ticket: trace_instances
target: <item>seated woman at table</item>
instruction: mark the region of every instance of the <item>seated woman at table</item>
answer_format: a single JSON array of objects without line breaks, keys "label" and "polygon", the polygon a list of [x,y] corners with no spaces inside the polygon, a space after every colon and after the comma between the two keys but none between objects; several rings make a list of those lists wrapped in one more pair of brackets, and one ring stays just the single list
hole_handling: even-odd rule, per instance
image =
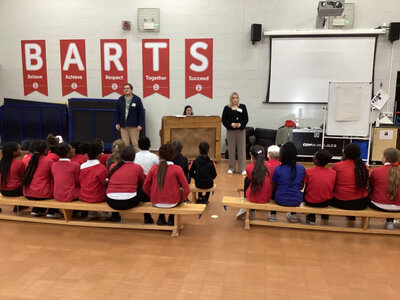
[{"label": "seated woman at table", "polygon": [[191,106],[190,105],[186,105],[188,106],[185,106],[183,114],[185,116],[192,116],[193,114],[193,110]]}]

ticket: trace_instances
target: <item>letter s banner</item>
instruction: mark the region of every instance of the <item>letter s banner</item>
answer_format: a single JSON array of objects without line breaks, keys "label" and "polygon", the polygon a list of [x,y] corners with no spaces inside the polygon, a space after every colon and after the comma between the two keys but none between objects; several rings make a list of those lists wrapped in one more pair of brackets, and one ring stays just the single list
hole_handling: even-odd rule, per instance
[{"label": "letter s banner", "polygon": [[62,85],[62,96],[75,92],[79,93],[84,96],[87,96],[87,80],[86,65],[85,44],[85,40],[81,39],[75,40],[60,40],[61,73]]},{"label": "letter s banner", "polygon": [[102,89],[102,95],[103,97],[115,92],[121,95],[123,94],[123,84],[128,82],[127,73],[127,48],[125,39],[100,39],[101,51],[101,67]]},{"label": "letter s banner", "polygon": [[23,74],[24,94],[25,96],[35,91],[39,92],[47,96],[48,96],[47,68],[46,63],[46,49],[45,40],[21,40],[22,66],[23,64]]},{"label": "letter s banner", "polygon": [[206,39],[185,39],[185,99],[186,99],[198,93],[203,95],[212,99],[213,91],[213,39],[210,38]]},{"label": "letter s banner", "polygon": [[170,69],[169,58],[169,39],[143,39],[142,42],[143,86],[143,97],[149,96],[155,93],[157,93],[170,99],[170,78],[169,73]]}]

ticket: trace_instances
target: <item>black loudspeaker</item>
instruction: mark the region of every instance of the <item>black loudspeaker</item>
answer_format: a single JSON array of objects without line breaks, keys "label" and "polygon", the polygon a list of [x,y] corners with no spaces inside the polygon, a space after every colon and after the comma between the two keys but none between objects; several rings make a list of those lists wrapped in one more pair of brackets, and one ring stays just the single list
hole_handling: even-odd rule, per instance
[{"label": "black loudspeaker", "polygon": [[400,36],[400,22],[395,22],[397,23],[390,23],[389,27],[389,31],[388,38],[391,42],[398,40],[399,40]]},{"label": "black loudspeaker", "polygon": [[251,40],[253,44],[256,42],[261,40],[262,29],[262,25],[260,24],[252,24],[251,27]]}]

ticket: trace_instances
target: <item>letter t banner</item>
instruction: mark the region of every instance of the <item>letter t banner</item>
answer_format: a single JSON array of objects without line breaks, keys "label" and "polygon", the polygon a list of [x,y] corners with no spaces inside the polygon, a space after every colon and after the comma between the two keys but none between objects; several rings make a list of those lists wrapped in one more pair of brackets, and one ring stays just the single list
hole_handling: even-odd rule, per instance
[{"label": "letter t banner", "polygon": [[157,93],[170,99],[170,80],[169,71],[170,67],[169,62],[169,39],[142,39],[142,52],[143,74],[143,97],[149,96],[155,93]]},{"label": "letter t banner", "polygon": [[213,91],[213,39],[209,38],[210,39],[185,39],[185,99],[186,99],[198,93],[203,95],[212,99]]},{"label": "letter t banner", "polygon": [[100,39],[101,53],[101,66],[102,88],[102,95],[103,97],[115,92],[121,95],[123,94],[123,84],[128,82],[127,73],[127,48],[125,39]]},{"label": "letter t banner", "polygon": [[77,92],[84,96],[87,96],[87,78],[86,65],[85,44],[85,40],[81,39],[76,40],[60,40],[61,71],[62,87],[62,96],[68,95],[72,92]]},{"label": "letter t banner", "polygon": [[24,94],[25,96],[35,91],[36,91],[45,95],[48,96],[47,68],[46,63],[46,49],[45,40],[21,40],[22,65],[23,69],[23,74]]}]

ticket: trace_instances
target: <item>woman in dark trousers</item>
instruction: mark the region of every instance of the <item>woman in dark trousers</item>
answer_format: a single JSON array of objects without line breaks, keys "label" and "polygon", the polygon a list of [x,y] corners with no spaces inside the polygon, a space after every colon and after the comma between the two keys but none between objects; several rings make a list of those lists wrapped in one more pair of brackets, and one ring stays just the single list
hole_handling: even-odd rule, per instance
[{"label": "woman in dark trousers", "polygon": [[223,111],[222,118],[222,122],[227,131],[226,135],[228,144],[229,161],[229,165],[228,174],[233,174],[236,170],[236,150],[238,157],[238,170],[242,175],[246,175],[245,167],[246,159],[246,139],[245,141],[246,133],[245,128],[248,122],[248,115],[246,107],[244,104],[239,104],[239,96],[237,92],[233,92],[230,97],[229,105],[225,106]]}]

